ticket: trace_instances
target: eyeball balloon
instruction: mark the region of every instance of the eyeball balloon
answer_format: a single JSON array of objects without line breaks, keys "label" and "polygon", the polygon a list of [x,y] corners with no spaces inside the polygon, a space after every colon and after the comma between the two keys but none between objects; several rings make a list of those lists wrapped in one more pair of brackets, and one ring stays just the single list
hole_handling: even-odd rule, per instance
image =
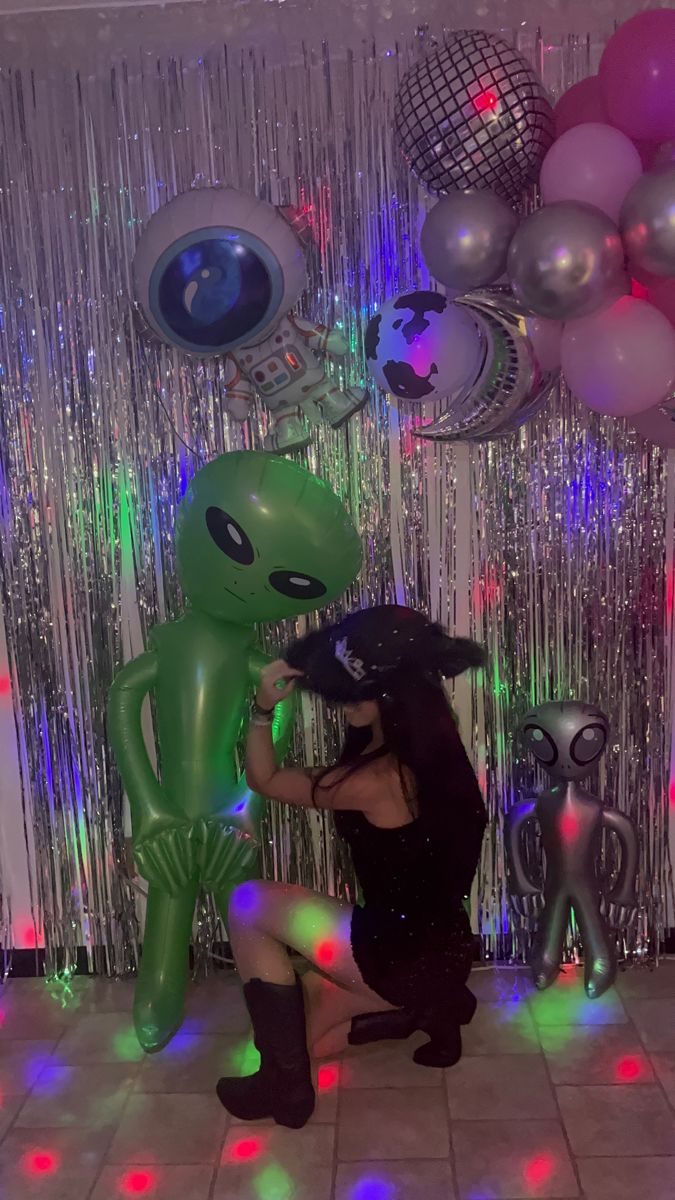
[{"label": "eyeball balloon", "polygon": [[458,306],[441,294],[429,291],[412,291],[387,300],[366,327],[365,350],[368,369],[382,389],[403,400],[421,402],[445,397],[464,385],[477,372],[482,352],[482,344],[479,329],[469,310]]}]

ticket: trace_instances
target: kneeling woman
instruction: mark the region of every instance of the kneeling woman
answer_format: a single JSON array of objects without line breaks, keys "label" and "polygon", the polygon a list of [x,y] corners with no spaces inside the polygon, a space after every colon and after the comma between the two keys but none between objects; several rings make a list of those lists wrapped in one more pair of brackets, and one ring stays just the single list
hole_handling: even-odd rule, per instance
[{"label": "kneeling woman", "polygon": [[[297,886],[272,882],[248,882],[233,891],[228,929],[262,1063],[258,1074],[243,1079],[220,1079],[217,1091],[223,1105],[238,1118],[258,1120],[271,1116],[280,1124],[301,1127],[315,1107],[307,1042],[317,1056],[338,1051],[348,1041],[353,1044],[425,1031],[431,1039],[413,1054],[419,1065],[450,1066],[461,1056],[460,1026],[471,1021],[477,1002],[466,986],[473,958],[473,940],[464,904],[476,870],[486,819],[483,801],[440,682],[482,662],[482,651],[471,641],[451,638],[417,612],[398,606],[382,606],[354,613],[335,626],[311,634],[290,647],[285,659],[265,669],[254,705],[247,745],[247,778],[251,788],[275,801],[333,810],[338,834],[349,844],[364,903],[360,908]],[[275,762],[271,732],[274,705],[297,684],[343,706],[349,729],[338,765],[320,770],[280,769]],[[286,947],[294,949],[318,969],[297,980]]]}]

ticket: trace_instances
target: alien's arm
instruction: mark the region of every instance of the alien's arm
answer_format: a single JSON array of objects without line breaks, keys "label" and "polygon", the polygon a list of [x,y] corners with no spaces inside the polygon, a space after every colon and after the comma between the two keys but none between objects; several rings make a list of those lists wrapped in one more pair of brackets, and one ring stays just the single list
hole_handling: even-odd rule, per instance
[{"label": "alien's arm", "polygon": [[298,334],[308,346],[323,354],[329,352],[342,357],[348,352],[348,345],[341,333],[322,324],[316,324],[298,316],[294,313],[289,313],[288,319]]},{"label": "alien's arm", "polygon": [[519,896],[531,896],[540,894],[541,889],[530,877],[522,854],[522,832],[526,824],[536,816],[537,799],[527,799],[519,802],[511,808],[506,815],[504,827],[505,849],[509,871],[509,887],[511,894]]},{"label": "alien's arm", "polygon": [[225,356],[224,369],[225,395],[225,408],[234,419],[242,422],[246,420],[255,401],[255,391],[251,382],[242,372],[233,355],[229,354]]},{"label": "alien's arm", "polygon": [[[290,749],[296,712],[296,701],[297,695],[294,691],[288,697],[277,704],[272,729],[276,763],[281,763]],[[249,667],[250,679],[253,687],[257,689],[262,669],[272,661],[270,656],[255,648],[251,653],[249,660]]]},{"label": "alien's arm", "polygon": [[148,755],[143,736],[141,714],[144,698],[157,681],[158,661],[155,651],[147,651],[130,662],[117,674],[109,693],[107,715],[108,734],[124,787],[129,799],[134,838],[137,842],[171,824],[175,823]]},{"label": "alien's arm", "polygon": [[638,835],[633,821],[624,814],[613,808],[603,808],[602,818],[604,826],[616,835],[621,845],[621,863],[617,879],[607,898],[610,903],[631,907],[637,904],[635,885],[638,866]]}]

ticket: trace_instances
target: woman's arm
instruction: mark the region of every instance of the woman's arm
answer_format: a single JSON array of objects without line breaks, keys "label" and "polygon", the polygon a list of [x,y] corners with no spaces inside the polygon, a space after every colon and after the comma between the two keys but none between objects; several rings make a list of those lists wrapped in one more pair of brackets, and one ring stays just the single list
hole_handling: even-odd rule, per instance
[{"label": "woman's arm", "polygon": [[256,698],[256,706],[250,721],[246,750],[246,778],[249,787],[265,797],[301,807],[367,810],[372,807],[372,785],[367,772],[359,772],[345,780],[344,771],[338,768],[327,773],[317,787],[314,782],[321,771],[315,769],[279,768],[276,759],[272,736],[274,705],[289,696],[295,685],[295,678],[302,673],[295,671],[282,661],[276,661],[263,670]]}]

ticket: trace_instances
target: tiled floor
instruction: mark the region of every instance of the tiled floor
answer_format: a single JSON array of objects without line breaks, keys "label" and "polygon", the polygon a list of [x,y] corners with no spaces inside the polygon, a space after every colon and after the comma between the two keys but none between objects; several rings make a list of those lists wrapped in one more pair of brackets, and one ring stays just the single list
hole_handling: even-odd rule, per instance
[{"label": "tiled floor", "polygon": [[32,981],[11,981],[0,993],[0,1197],[4,1200],[121,1200],[129,1196],[154,1200],[518,1200],[522,1198],[608,1200],[672,1200],[675,1195],[675,963],[664,962],[656,973],[635,969],[621,976],[616,990],[594,1003],[585,998],[576,972],[570,970],[549,993],[532,994],[525,974],[511,970],[475,972],[472,985],[482,1002],[473,1025],[465,1033],[465,1056],[454,1070],[438,1073],[414,1065],[410,1043],[385,1043],[356,1050],[318,1068],[319,1101],[314,1119],[298,1133],[265,1123],[252,1127],[229,1120],[214,1096],[214,1081],[221,1073],[249,1073],[257,1063],[236,981],[229,975],[192,988],[187,1023],[170,1047],[157,1056],[144,1057],[135,1039],[130,1017],[133,984],[77,979],[69,990]]}]

